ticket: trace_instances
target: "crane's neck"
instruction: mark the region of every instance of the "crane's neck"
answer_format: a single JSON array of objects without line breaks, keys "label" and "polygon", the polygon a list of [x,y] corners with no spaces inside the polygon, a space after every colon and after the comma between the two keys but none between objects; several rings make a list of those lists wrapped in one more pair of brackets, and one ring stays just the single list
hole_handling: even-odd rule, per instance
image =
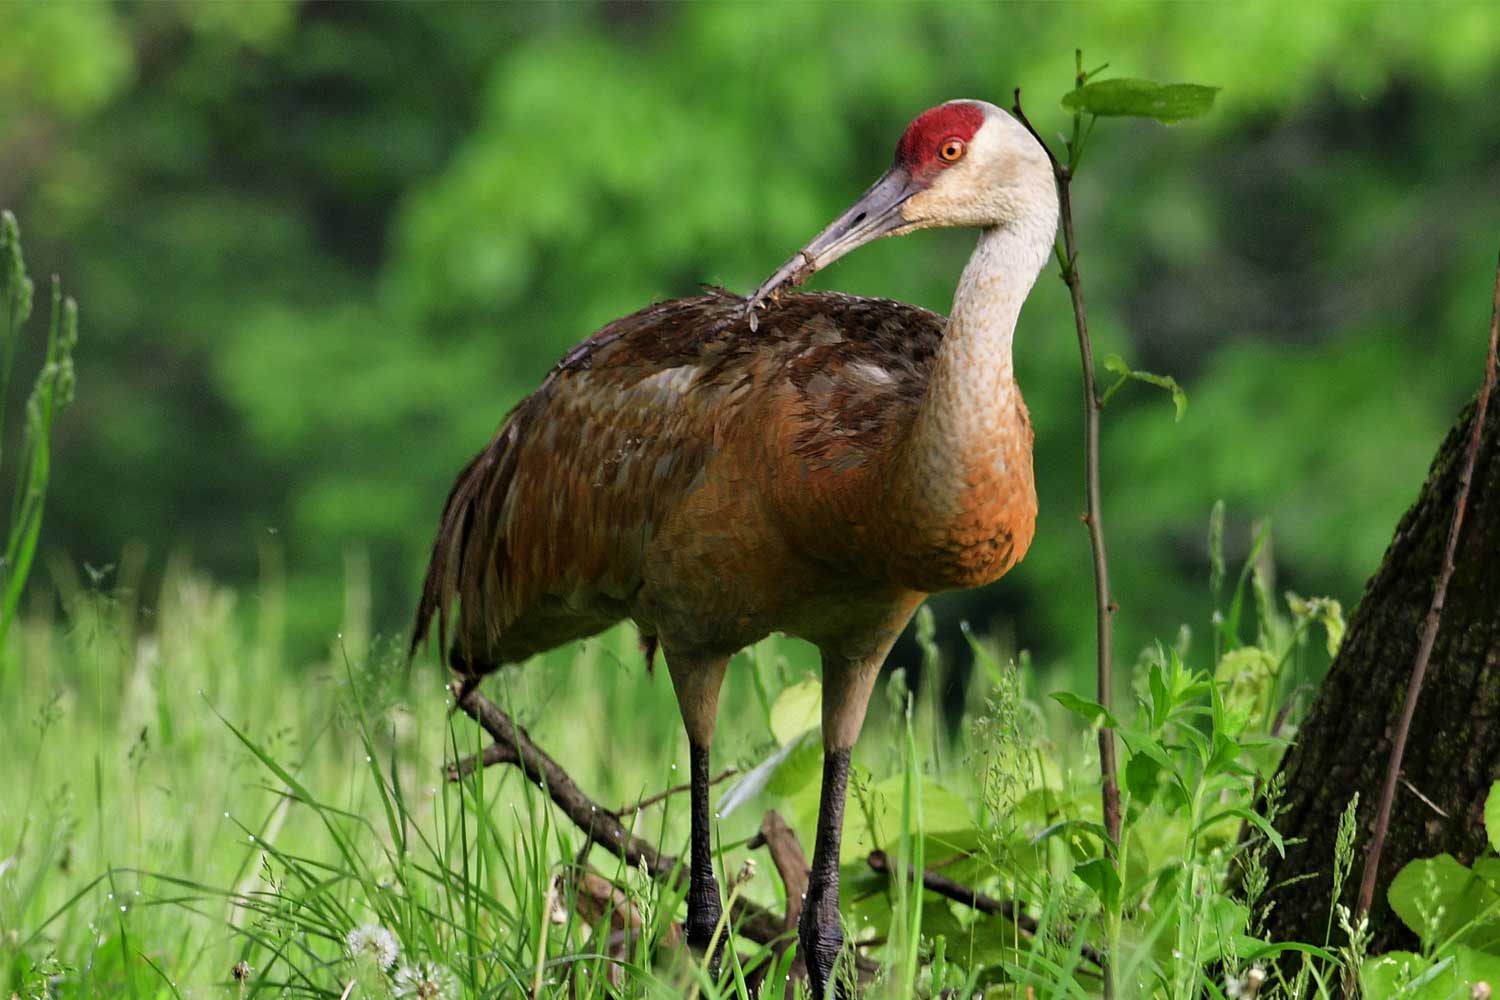
[{"label": "crane's neck", "polygon": [[[986,229],[963,272],[942,343],[912,430],[912,449],[939,461],[922,463],[931,491],[940,494],[964,487],[962,482],[987,469],[970,467],[979,462],[1004,463],[1007,449],[994,446],[1026,424],[1011,354],[1017,318],[1052,249],[1054,227],[1022,223]],[[993,468],[1000,475],[1006,468]]]},{"label": "crane's neck", "polygon": [[959,440],[972,444],[1007,427],[1014,414],[1018,391],[1015,385],[1012,352],[1013,338],[1021,308],[1052,248],[1052,233],[1044,228],[1015,225],[985,229],[960,279],[947,327],[922,406],[919,424],[930,440]]},{"label": "crane's neck", "polygon": [[998,577],[1025,553],[1034,528],[1035,502],[1031,455],[1032,433],[1013,373],[1012,339],[1022,305],[1051,251],[1056,214],[1032,224],[1014,224],[985,230],[959,282],[950,318],[923,398],[909,432],[893,457],[881,516],[891,532],[891,565],[904,584],[926,592],[979,585]]}]

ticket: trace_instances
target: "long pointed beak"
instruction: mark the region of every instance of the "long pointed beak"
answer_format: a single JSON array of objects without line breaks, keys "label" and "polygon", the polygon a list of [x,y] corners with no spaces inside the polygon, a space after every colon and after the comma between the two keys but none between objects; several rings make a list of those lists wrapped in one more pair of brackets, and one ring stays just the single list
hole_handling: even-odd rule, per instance
[{"label": "long pointed beak", "polygon": [[901,206],[921,189],[914,185],[907,169],[899,163],[876,181],[855,203],[773,273],[747,301],[746,312],[752,332],[758,327],[757,309],[784,287],[794,287],[856,248],[880,238],[913,228],[914,224],[902,216]]}]

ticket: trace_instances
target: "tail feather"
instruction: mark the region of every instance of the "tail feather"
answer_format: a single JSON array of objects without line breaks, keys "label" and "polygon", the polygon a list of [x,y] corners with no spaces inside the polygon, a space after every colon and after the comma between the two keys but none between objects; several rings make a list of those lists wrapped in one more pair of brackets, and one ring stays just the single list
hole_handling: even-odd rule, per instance
[{"label": "tail feather", "polygon": [[[507,561],[501,519],[502,508],[514,479],[519,425],[524,414],[524,405],[509,419],[489,445],[464,466],[446,499],[419,599],[407,657],[414,658],[436,623],[439,646],[454,665],[478,662],[477,651],[470,648],[479,633],[492,640],[498,637],[504,612],[497,605],[504,565]],[[457,622],[455,646],[450,647],[450,624]]]}]

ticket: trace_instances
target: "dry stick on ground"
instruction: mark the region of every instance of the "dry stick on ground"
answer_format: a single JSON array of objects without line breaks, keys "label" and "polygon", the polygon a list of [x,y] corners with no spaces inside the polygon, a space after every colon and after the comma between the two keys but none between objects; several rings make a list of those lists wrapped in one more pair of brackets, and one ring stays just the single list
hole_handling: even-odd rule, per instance
[{"label": "dry stick on ground", "polygon": [[1455,557],[1490,396],[1496,382],[1500,336],[1500,260],[1497,260],[1485,377],[1481,387],[1459,481],[1443,559],[1426,619],[1392,746],[1370,845],[1365,861],[1355,916],[1356,926],[1368,913],[1373,900],[1381,855],[1388,830],[1395,791],[1413,716],[1439,627],[1448,585],[1455,569]]},{"label": "dry stick on ground", "polygon": [[[449,687],[456,698],[463,694],[456,706],[480,724],[496,742],[481,752],[446,767],[450,782],[472,773],[478,767],[504,762],[520,768],[529,780],[543,791],[593,843],[597,843],[635,869],[642,866],[653,879],[673,880],[679,887],[685,884],[686,872],[675,857],[661,856],[651,844],[631,834],[616,816],[587,797],[563,768],[532,742],[524,728],[515,724],[506,713],[475,688],[464,693],[457,682]],[[740,896],[731,909],[736,934],[762,945],[778,944],[789,935],[781,916]],[[871,977],[879,967],[866,957],[856,955],[856,965],[862,977]]]},{"label": "dry stick on ground", "polygon": [[[1099,423],[1103,402],[1097,390],[1085,302],[1078,265],[1078,252],[1071,208],[1070,185],[1073,169],[1059,161],[1023,112],[1019,87],[1014,92],[1013,114],[1043,148],[1051,163],[1058,188],[1064,245],[1061,263],[1063,280],[1069,289],[1080,352],[1085,402],[1086,510],[1083,520],[1088,528],[1092,552],[1096,598],[1096,633],[1098,664],[1097,702],[1109,711],[1112,700],[1112,620],[1116,606],[1111,597],[1106,546],[1102,524],[1099,446]],[[1112,849],[1117,851],[1121,827],[1121,811],[1117,775],[1116,752],[1113,731],[1101,722],[1098,734],[1103,814]],[[1080,55],[1077,85],[1082,87],[1088,78],[1083,74]],[[1079,142],[1076,126],[1073,143]]]},{"label": "dry stick on ground", "polygon": [[[1035,920],[1020,910],[1013,902],[994,898],[956,882],[929,869],[923,872],[923,888],[986,914],[1002,916],[1013,923],[1029,936],[1034,936],[1041,931]],[[887,855],[882,851],[873,851],[866,860],[873,871],[889,875],[892,871]],[[1084,942],[1080,948],[1080,955],[1100,968],[1104,968],[1104,956]]]}]

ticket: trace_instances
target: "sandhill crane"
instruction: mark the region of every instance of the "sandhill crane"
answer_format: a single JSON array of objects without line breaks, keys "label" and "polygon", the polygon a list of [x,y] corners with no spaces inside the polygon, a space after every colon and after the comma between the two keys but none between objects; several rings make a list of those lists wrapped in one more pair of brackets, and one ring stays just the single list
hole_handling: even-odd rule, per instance
[{"label": "sandhill crane", "polygon": [[[710,852],[709,758],[721,684],[731,655],[776,630],[816,644],[822,658],[824,770],[814,856],[798,935],[815,997],[825,997],[842,938],[838,909],[838,862],[850,755],[884,657],[920,602],[932,592],[979,586],[999,578],[1023,556],[1033,536],[1035,508],[1029,417],[1012,375],[1012,338],[1020,309],[1053,247],[1059,207],[1048,156],[1026,130],[992,103],[961,99],[925,111],[904,130],[890,170],[747,299],[720,291],[654,305],[607,325],[566,355],[457,477],[441,518],[413,632],[414,651],[435,619],[452,668],[465,681],[630,618],[652,649],[660,642],[690,741],[691,821],[687,938],[706,947],[722,910]],[[777,294],[875,238],[936,227],[973,227],[983,232],[958,285],[950,318],[899,302],[829,293]]]}]

